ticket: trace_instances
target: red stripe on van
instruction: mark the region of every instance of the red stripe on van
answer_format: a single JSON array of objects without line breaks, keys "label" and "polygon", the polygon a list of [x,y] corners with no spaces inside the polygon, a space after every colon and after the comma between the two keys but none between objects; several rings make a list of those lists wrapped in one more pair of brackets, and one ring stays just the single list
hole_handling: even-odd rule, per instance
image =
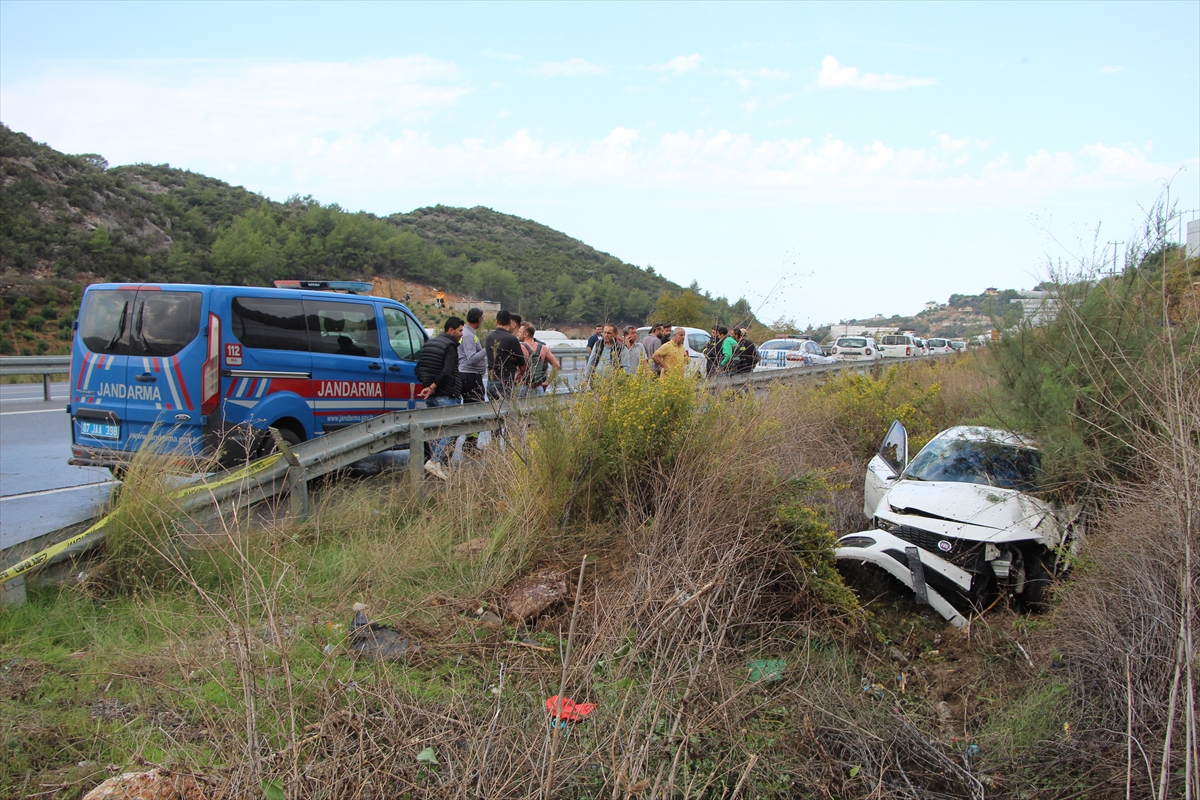
[{"label": "red stripe on van", "polygon": [[193,409],[192,403],[182,373],[177,356],[171,358],[171,362],[178,381],[180,391],[182,395],[188,411]]},{"label": "red stripe on van", "polygon": [[81,390],[83,387],[83,381],[86,374],[90,358],[90,354],[86,352],[83,355],[83,359],[79,373],[76,388]]},{"label": "red stripe on van", "polygon": [[255,389],[260,379],[256,377],[250,380],[250,382],[244,395],[248,398],[253,398]]}]

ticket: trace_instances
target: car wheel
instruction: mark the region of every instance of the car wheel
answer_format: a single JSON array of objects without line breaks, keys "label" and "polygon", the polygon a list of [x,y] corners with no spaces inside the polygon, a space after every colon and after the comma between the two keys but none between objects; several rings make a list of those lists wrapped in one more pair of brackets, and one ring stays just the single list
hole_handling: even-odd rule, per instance
[{"label": "car wheel", "polygon": [[1020,604],[1027,610],[1040,613],[1049,610],[1054,584],[1054,576],[1044,562],[1049,555],[1044,549],[1039,548],[1026,551],[1024,561],[1026,577],[1024,589],[1020,598]]}]

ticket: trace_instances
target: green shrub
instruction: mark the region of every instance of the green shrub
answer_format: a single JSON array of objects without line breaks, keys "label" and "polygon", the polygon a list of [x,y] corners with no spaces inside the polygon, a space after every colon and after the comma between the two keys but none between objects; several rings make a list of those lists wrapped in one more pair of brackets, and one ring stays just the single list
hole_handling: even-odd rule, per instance
[{"label": "green shrub", "polygon": [[43,304],[40,309],[40,315],[47,320],[55,320],[58,316],[58,310],[53,304]]},{"label": "green shrub", "polygon": [[45,327],[46,319],[39,315],[35,315],[30,317],[26,320],[26,324],[31,330],[40,332]]},{"label": "green shrub", "polygon": [[12,304],[9,310],[9,315],[12,320],[20,321],[24,318],[33,304],[27,298],[22,296],[17,298]]}]

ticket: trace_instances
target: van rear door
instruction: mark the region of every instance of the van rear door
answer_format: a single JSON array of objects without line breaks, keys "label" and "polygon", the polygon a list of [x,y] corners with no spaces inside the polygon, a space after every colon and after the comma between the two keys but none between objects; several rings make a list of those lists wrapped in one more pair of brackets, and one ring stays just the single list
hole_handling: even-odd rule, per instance
[{"label": "van rear door", "polygon": [[137,450],[152,433],[160,442],[157,448],[185,455],[198,455],[202,447],[200,402],[201,370],[206,358],[206,338],[200,334],[204,296],[201,291],[160,290],[156,287],[142,286],[138,291],[130,317],[125,419],[128,450]]},{"label": "van rear door", "polygon": [[129,334],[138,287],[89,287],[83,298],[73,350],[71,387],[72,443],[80,447],[103,450],[124,451],[128,433],[126,421],[126,375],[128,366]]}]

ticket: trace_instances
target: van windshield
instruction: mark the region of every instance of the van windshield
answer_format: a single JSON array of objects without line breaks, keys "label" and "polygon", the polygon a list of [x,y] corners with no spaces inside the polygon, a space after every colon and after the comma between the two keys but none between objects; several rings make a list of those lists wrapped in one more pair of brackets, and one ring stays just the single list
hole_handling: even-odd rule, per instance
[{"label": "van windshield", "polygon": [[1026,492],[1036,492],[1041,462],[1040,452],[1034,449],[986,441],[974,441],[962,439],[938,439],[929,443],[910,464],[903,477],[914,480],[971,483]]}]

